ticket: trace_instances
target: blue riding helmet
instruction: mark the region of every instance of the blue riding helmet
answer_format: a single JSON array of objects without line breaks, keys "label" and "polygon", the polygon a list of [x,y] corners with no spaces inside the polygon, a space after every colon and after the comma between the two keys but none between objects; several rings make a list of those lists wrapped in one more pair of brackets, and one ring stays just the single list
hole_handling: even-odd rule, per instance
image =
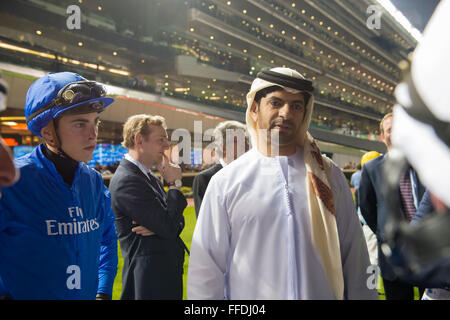
[{"label": "blue riding helmet", "polygon": [[102,85],[96,82],[87,80],[78,74],[70,72],[60,72],[58,73],[49,73],[32,84],[27,92],[25,106],[25,113],[28,129],[36,135],[41,136],[40,132],[51,120],[56,118],[66,111],[81,106],[89,110],[101,112],[115,100],[110,97],[106,97],[106,90]]}]

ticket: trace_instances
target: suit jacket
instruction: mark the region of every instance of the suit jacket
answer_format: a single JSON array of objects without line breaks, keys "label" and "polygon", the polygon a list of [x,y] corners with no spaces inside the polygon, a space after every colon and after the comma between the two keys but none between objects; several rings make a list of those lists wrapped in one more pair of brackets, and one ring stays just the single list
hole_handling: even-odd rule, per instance
[{"label": "suit jacket", "polygon": [[[406,273],[403,280],[406,282],[428,288],[446,288],[450,291],[450,258],[445,258],[436,260],[428,264],[422,273]],[[412,225],[419,223],[424,219],[428,218],[435,214],[435,209],[432,202],[430,191],[426,190],[415,215],[411,222]]]},{"label": "suit jacket", "polygon": [[[182,280],[184,257],[184,245],[179,235],[184,227],[184,220],[183,211],[187,205],[187,201],[180,191],[171,189],[167,194],[162,195],[151,183],[148,177],[134,164],[128,160],[123,159],[112,179],[109,187],[111,195],[111,204],[116,217],[116,227],[124,261],[122,276],[122,292],[121,299],[182,299]],[[151,236],[141,236],[131,231],[133,220],[156,234]]]},{"label": "suit jacket", "polygon": [[[358,191],[359,203],[361,213],[371,230],[376,234],[378,242],[378,249],[379,265],[382,277],[390,281],[394,281],[397,277],[388,261],[381,250],[381,243],[384,238],[383,230],[387,219],[387,214],[384,203],[382,193],[385,185],[383,181],[383,165],[386,156],[380,156],[364,164],[361,175],[360,186]],[[419,204],[424,194],[425,189],[414,173],[416,181],[416,187],[413,191]],[[400,189],[398,192],[400,198]],[[399,209],[403,211],[403,207]]]},{"label": "suit jacket", "polygon": [[197,219],[200,211],[200,207],[207,187],[213,175],[224,167],[219,163],[214,166],[204,170],[195,176],[193,183],[193,191],[195,211]]},{"label": "suit jacket", "polygon": [[423,196],[420,202],[419,208],[418,208],[416,213],[411,222],[411,224],[414,224],[425,218],[433,213],[435,209],[434,208],[431,198],[431,195],[429,190],[427,190]]}]

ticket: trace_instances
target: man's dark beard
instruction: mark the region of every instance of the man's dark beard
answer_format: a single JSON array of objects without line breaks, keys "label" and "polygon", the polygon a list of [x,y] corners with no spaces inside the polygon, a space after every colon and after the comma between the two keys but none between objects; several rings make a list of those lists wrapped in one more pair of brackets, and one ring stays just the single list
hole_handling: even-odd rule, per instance
[{"label": "man's dark beard", "polygon": [[[291,143],[293,138],[296,134],[295,125],[291,120],[286,120],[279,118],[275,119],[271,123],[268,133],[272,138],[271,142],[272,141],[277,144],[282,145]],[[288,126],[293,129],[289,132],[277,131],[276,132],[272,130],[277,126]],[[277,142],[276,135],[278,135],[278,140]]]}]

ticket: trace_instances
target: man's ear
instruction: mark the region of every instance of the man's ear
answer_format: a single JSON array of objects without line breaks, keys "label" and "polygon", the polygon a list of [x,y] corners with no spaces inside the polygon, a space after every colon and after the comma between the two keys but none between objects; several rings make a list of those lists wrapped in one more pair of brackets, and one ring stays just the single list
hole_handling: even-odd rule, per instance
[{"label": "man's ear", "polygon": [[259,107],[255,100],[254,102],[253,100],[250,110],[250,116],[255,123],[257,122],[258,116]]},{"label": "man's ear", "polygon": [[50,143],[54,142],[55,138],[54,135],[54,131],[52,122],[51,122],[42,128],[40,132],[42,137],[43,137],[46,142],[50,142]]},{"label": "man's ear", "polygon": [[40,132],[42,137],[43,137],[48,147],[54,151],[54,149],[58,149],[60,146],[60,142],[56,133],[55,128],[54,120],[52,120],[43,128],[42,128]]},{"label": "man's ear", "polygon": [[143,140],[143,138],[141,134],[139,133],[137,133],[134,137],[134,142],[135,146],[141,145]]},{"label": "man's ear", "polygon": [[380,137],[382,142],[386,145],[387,145],[386,140],[387,142],[386,138],[386,135],[383,133],[381,133]]}]

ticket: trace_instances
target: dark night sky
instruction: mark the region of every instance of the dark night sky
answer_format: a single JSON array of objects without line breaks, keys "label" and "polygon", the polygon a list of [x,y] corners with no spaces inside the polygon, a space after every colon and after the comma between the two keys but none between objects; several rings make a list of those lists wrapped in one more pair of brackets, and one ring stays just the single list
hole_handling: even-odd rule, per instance
[{"label": "dark night sky", "polygon": [[397,9],[401,11],[408,19],[412,25],[422,32],[436,7],[440,1],[438,0],[390,0],[395,5]]}]

